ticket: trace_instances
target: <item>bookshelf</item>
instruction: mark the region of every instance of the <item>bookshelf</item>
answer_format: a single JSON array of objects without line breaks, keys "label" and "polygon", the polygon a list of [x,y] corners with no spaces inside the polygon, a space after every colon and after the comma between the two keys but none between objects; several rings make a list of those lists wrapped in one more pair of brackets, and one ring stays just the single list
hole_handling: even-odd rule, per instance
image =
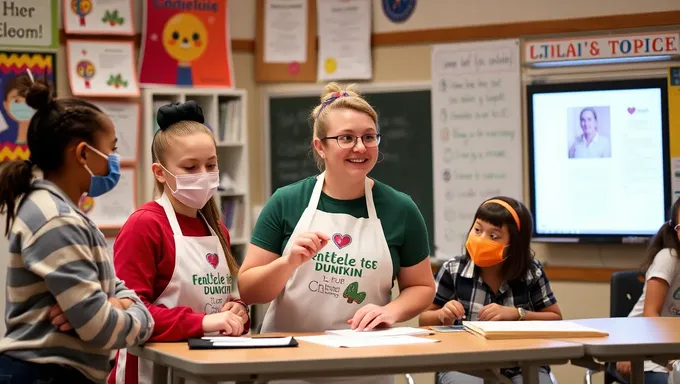
[{"label": "bookshelf", "polygon": [[141,140],[143,149],[139,168],[146,171],[141,173],[140,192],[143,196],[142,201],[148,201],[154,198],[154,178],[150,171],[152,162],[150,146],[154,134],[158,127],[156,121],[156,112],[161,105],[192,100],[199,104],[203,110],[207,125],[213,133],[217,144],[218,165],[220,173],[220,187],[216,193],[216,199],[223,214],[223,221],[229,230],[231,238],[232,252],[240,264],[251,235],[250,199],[249,195],[250,187],[249,182],[246,95],[246,90],[213,88],[205,89],[166,87],[143,89],[143,132]]}]

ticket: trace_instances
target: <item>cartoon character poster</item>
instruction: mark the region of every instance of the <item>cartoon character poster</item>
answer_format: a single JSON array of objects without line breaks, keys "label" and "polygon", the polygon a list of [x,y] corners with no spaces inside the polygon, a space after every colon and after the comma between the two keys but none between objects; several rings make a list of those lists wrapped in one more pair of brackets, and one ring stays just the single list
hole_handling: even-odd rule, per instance
[{"label": "cartoon character poster", "polygon": [[35,111],[26,104],[24,84],[30,83],[30,78],[25,70],[30,69],[35,80],[46,80],[55,89],[54,77],[55,69],[55,53],[42,53],[22,52],[0,51],[0,89],[2,101],[0,105],[0,162],[15,160],[25,160],[30,156],[27,144],[27,135],[29,123]]},{"label": "cartoon character poster", "polygon": [[228,19],[228,0],[209,0],[198,2],[191,0],[161,1],[145,0],[145,14],[140,73],[140,85],[167,85],[189,87],[234,87]]},{"label": "cartoon character poster", "polygon": [[133,11],[133,0],[108,0],[104,1],[88,0],[62,0],[63,7],[62,10],[64,30],[67,34],[128,35],[132,35],[135,33],[132,19]]}]

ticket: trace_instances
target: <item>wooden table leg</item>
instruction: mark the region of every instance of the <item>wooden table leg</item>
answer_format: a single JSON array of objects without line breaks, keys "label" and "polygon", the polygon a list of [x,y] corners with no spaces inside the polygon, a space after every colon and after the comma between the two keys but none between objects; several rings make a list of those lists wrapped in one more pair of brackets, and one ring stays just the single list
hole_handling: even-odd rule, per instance
[{"label": "wooden table leg", "polygon": [[630,384],[644,384],[644,361],[631,361],[631,367]]},{"label": "wooden table leg", "polygon": [[523,382],[523,384],[539,384],[538,373],[539,366],[529,365],[522,365],[521,367]]}]

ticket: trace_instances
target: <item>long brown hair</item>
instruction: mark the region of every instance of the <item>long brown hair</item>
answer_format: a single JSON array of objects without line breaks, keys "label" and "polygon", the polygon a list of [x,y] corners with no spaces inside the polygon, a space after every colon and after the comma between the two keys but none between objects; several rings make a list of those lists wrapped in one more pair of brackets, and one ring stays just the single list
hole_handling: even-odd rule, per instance
[{"label": "long brown hair", "polygon": [[654,260],[656,255],[663,249],[671,249],[674,257],[680,257],[680,240],[676,231],[675,227],[679,224],[678,219],[678,215],[680,212],[680,198],[678,198],[671,207],[669,214],[669,221],[663,223],[655,236],[650,241],[645,254],[645,259],[641,267],[642,273],[645,273]]},{"label": "long brown hair", "polygon": [[[210,136],[214,140],[212,133],[205,125],[195,121],[185,120],[173,124],[164,129],[159,130],[154,136],[152,144],[152,161],[155,163],[164,164],[165,156],[170,145],[169,140],[172,137],[183,137],[198,133],[204,133]],[[226,257],[229,269],[232,276],[237,276],[239,267],[231,252],[230,248],[225,235],[222,230],[220,223],[221,216],[214,195],[200,211],[205,218],[208,224],[217,235]],[[155,194],[158,196],[164,192],[164,184],[156,180],[155,189]]]}]

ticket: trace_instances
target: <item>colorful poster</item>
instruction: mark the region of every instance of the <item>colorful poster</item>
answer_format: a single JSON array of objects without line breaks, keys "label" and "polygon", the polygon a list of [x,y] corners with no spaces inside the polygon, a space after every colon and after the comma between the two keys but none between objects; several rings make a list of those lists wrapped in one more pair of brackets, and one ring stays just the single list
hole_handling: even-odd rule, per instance
[{"label": "colorful poster", "polygon": [[144,85],[165,85],[195,87],[233,87],[234,83],[228,20],[228,0],[207,0],[199,2],[191,0],[161,1],[145,0],[143,39],[141,51],[140,83]]},{"label": "colorful poster", "polygon": [[132,13],[133,0],[63,0],[64,29],[67,34],[88,34],[135,35]]},{"label": "colorful poster", "polygon": [[136,72],[135,63],[134,43],[129,41],[67,40],[67,64],[71,91],[74,96],[117,97],[138,97],[140,93]]},{"label": "colorful poster", "polygon": [[58,0],[1,0],[0,5],[0,46],[10,46],[26,48],[57,48],[59,44]]},{"label": "colorful poster", "polygon": [[47,80],[55,90],[55,54],[49,53],[16,52],[0,51],[0,91],[2,95],[2,102],[0,106],[0,162],[15,160],[25,160],[30,156],[27,144],[27,137],[28,127],[34,110],[26,105],[25,95],[20,86],[31,81],[25,69],[30,69],[36,80]]},{"label": "colorful poster", "polygon": [[110,117],[115,127],[117,140],[117,153],[119,154],[121,164],[126,165],[137,165],[138,159],[141,119],[141,103],[137,101],[110,101],[88,100],[99,107],[106,115]]}]

